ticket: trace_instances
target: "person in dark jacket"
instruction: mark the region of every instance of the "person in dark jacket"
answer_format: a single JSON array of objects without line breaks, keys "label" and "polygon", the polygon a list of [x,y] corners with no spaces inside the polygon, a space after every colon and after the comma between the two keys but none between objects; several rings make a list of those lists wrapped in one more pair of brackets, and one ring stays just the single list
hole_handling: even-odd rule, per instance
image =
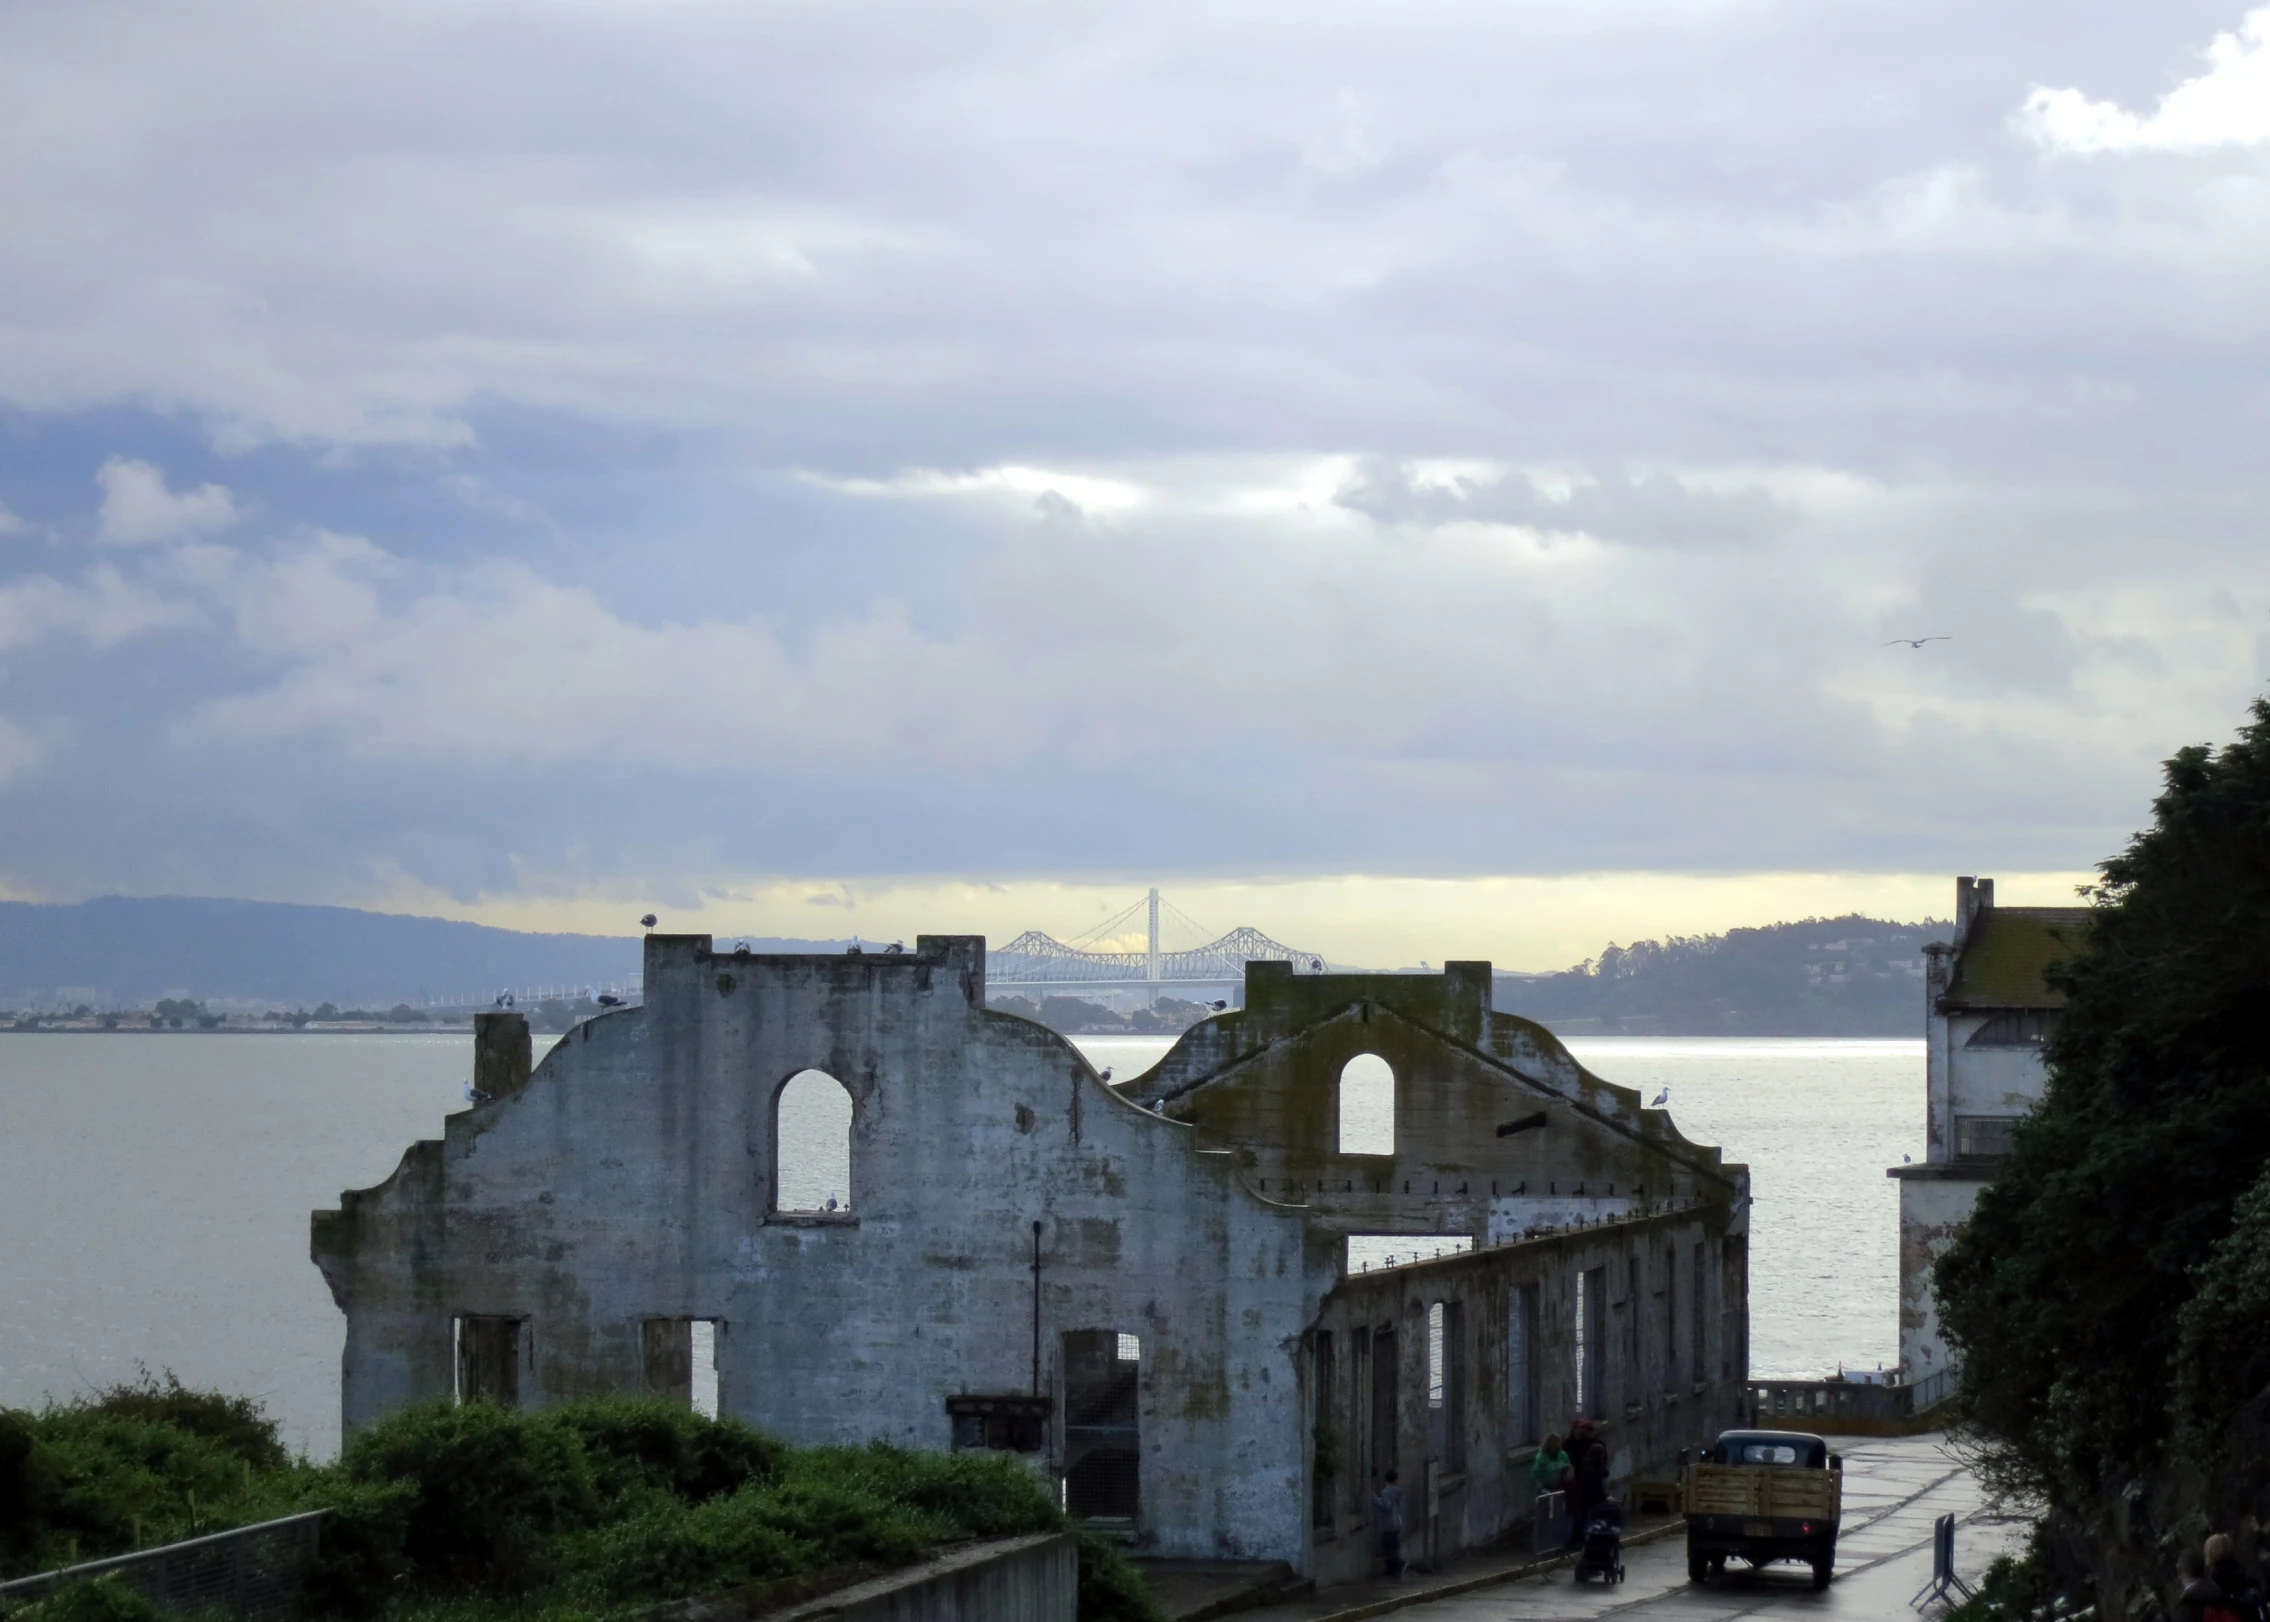
[{"label": "person in dark jacket", "polygon": [[2199,1550],[2186,1548],[2178,1559],[2178,1577],[2183,1586],[2172,1614],[2174,1622],[2210,1622],[2211,1613],[2229,1613],[2232,1609],[2228,1596],[2207,1574],[2207,1563]]},{"label": "person in dark jacket", "polygon": [[2233,1541],[2227,1534],[2217,1533],[2207,1539],[2203,1550],[2207,1576],[2223,1593],[2233,1609],[2247,1622],[2265,1622],[2264,1592],[2260,1580],[2237,1560]]},{"label": "person in dark jacket", "polygon": [[1574,1547],[1581,1541],[1584,1526],[1592,1510],[1607,1500],[1608,1459],[1605,1444],[1596,1440],[1589,1443],[1577,1461],[1574,1481],[1570,1496],[1570,1521],[1569,1546]]}]

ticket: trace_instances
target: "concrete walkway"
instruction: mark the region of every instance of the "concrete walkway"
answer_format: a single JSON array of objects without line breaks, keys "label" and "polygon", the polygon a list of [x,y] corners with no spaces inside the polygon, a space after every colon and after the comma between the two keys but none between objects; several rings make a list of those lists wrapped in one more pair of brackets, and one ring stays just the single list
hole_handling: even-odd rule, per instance
[{"label": "concrete walkway", "polygon": [[1958,1516],[1957,1566],[1973,1583],[1993,1558],[2022,1544],[2026,1527],[1989,1518],[1980,1485],[1933,1433],[1916,1437],[1831,1439],[1845,1460],[1844,1514],[1834,1583],[1824,1592],[1811,1589],[1809,1568],[1784,1564],[1752,1571],[1736,1563],[1726,1578],[1698,1586],[1687,1580],[1683,1537],[1675,1526],[1653,1541],[1626,1536],[1626,1582],[1616,1587],[1574,1582],[1566,1566],[1522,1577],[1518,1558],[1454,1562],[1438,1575],[1413,1575],[1399,1586],[1376,1582],[1334,1588],[1305,1601],[1242,1613],[1240,1622],[1350,1622],[1391,1612],[1412,1622],[1550,1622],[1613,1616],[1620,1622],[1725,1622],[1729,1619],[1781,1615],[1889,1622],[1912,1616],[1907,1602],[1930,1577],[1935,1517],[1951,1511]]}]

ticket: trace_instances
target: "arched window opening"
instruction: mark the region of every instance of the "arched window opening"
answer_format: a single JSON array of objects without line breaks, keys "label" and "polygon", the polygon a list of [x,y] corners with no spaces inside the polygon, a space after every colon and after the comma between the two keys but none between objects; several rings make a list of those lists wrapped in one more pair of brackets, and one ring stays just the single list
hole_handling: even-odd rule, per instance
[{"label": "arched window opening", "polygon": [[785,1212],[849,1212],[853,1196],[850,1148],[854,1109],[850,1094],[834,1077],[817,1070],[803,1070],[790,1078],[777,1096],[775,1124],[775,1209]]},{"label": "arched window opening", "polygon": [[1392,1069],[1381,1056],[1365,1052],[1349,1060],[1340,1074],[1338,1097],[1338,1149],[1342,1154],[1391,1155],[1395,1152],[1396,1077]]}]

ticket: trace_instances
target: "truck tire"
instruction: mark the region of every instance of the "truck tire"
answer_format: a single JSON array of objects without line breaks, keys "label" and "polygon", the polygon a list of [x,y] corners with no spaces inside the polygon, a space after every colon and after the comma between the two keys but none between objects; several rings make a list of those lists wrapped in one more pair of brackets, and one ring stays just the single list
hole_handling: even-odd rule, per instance
[{"label": "truck tire", "polygon": [[1687,1570],[1689,1583],[1700,1584],[1705,1581],[1709,1570],[1709,1562],[1706,1556],[1698,1551],[1690,1549],[1687,1558]]},{"label": "truck tire", "polygon": [[1826,1589],[1830,1584],[1833,1574],[1834,1556],[1832,1551],[1815,1556],[1812,1565],[1812,1587],[1816,1590]]}]

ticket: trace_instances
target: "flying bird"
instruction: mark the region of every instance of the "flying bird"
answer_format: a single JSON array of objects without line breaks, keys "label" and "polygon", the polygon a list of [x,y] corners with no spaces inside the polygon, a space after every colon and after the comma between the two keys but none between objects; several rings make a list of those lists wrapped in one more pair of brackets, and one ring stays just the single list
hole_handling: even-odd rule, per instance
[{"label": "flying bird", "polygon": [[1883,646],[1904,645],[1918,650],[1928,642],[1953,639],[1952,635],[1935,635],[1918,638],[1895,638],[1880,645]]},{"label": "flying bird", "polygon": [[1651,1103],[1650,1108],[1661,1108],[1667,1105],[1671,1090],[1666,1086],[1660,1090]]}]

